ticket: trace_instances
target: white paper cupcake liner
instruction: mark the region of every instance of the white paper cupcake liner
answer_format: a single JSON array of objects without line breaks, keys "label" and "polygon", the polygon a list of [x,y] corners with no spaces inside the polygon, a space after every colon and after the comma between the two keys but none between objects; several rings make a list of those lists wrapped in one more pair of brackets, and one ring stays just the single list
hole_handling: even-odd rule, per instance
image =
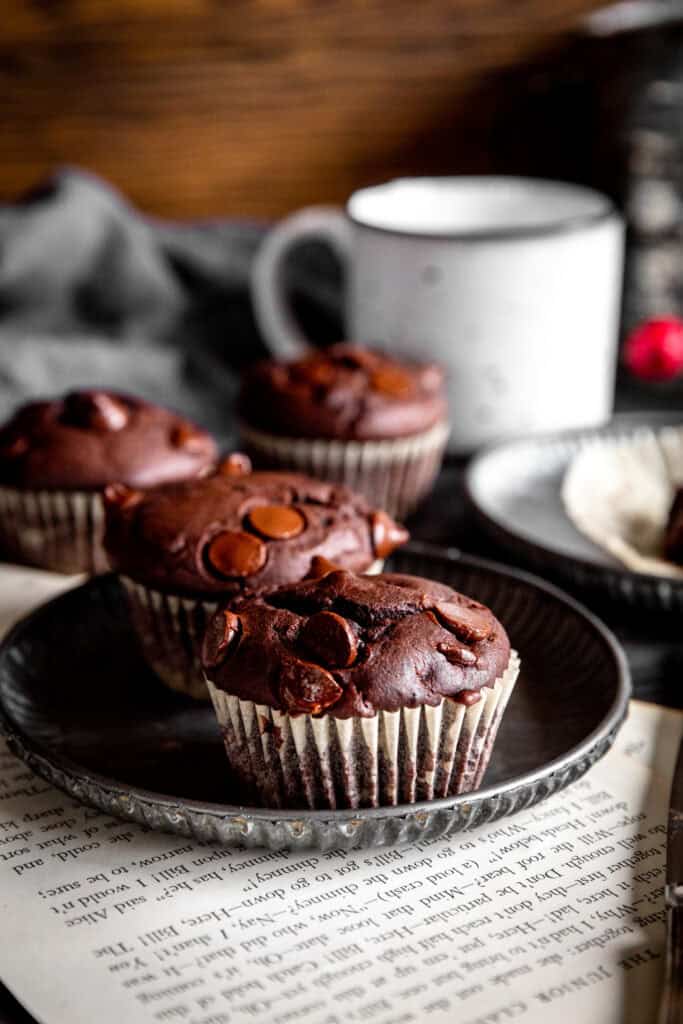
[{"label": "white paper cupcake liner", "polygon": [[[201,665],[201,649],[204,632],[209,620],[218,608],[220,602],[169,594],[144,585],[122,575],[120,579],[126,594],[132,623],[139,640],[146,661],[165,685],[176,691],[200,700],[210,700]],[[366,572],[374,575],[382,571],[384,561],[376,560]]]},{"label": "white paper cupcake liner", "polygon": [[242,423],[240,429],[242,444],[257,465],[270,468],[294,470],[319,478],[345,484],[399,520],[410,514],[431,490],[441,465],[449,433],[449,425],[441,421],[428,431],[412,437],[379,441],[362,441],[316,440],[280,437],[258,431]]},{"label": "white paper cupcake liner", "polygon": [[490,757],[498,727],[519,673],[519,657],[513,651],[507,668],[491,687],[482,688],[479,702],[469,707],[446,698],[436,707],[424,706],[392,712],[379,711],[374,717],[341,719],[329,714],[316,717],[305,715],[294,716],[228,694],[206,681],[222,733],[230,765],[245,787],[245,801],[254,797],[266,806],[277,808],[351,808],[387,806],[470,792],[480,785]]},{"label": "white paper cupcake liner", "polygon": [[616,439],[598,438],[588,443],[573,459],[563,481],[562,496],[567,515],[579,530],[629,568],[638,572],[683,579],[683,568],[665,560],[662,550],[670,509],[676,488],[683,483],[683,428],[668,427],[658,431],[642,430],[629,437]]},{"label": "white paper cupcake liner", "polygon": [[102,542],[104,525],[104,514],[99,492],[24,490],[4,486],[0,488],[0,546],[4,558],[62,573],[99,573],[107,571],[108,565]]},{"label": "white paper cupcake liner", "polygon": [[203,636],[206,625],[219,604],[199,598],[178,597],[140,584],[125,576],[120,576],[121,581],[127,596],[132,624],[140,642],[145,659],[164,684],[176,691],[196,699],[208,700],[209,696],[201,669],[200,655]]}]

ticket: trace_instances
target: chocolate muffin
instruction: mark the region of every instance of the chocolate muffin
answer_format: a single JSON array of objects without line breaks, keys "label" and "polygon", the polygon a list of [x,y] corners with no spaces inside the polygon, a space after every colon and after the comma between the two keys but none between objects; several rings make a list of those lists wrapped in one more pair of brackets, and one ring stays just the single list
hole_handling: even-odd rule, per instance
[{"label": "chocolate muffin", "polygon": [[34,402],[24,406],[0,430],[0,543],[5,557],[19,562],[66,573],[105,571],[108,567],[102,546],[102,521],[101,490],[112,481],[122,481],[138,489],[201,475],[215,463],[218,453],[212,436],[177,414],[134,397],[102,390],[73,391],[60,399]]},{"label": "chocolate muffin", "polygon": [[370,508],[365,499],[340,486],[289,473],[253,472],[244,455],[232,454],[212,474],[191,482],[169,485],[144,492],[116,485],[105,490],[106,522],[105,545],[112,565],[118,572],[129,596],[132,618],[149,663],[169,687],[198,698],[208,697],[199,662],[199,646],[204,626],[220,600],[302,579],[316,557],[332,559],[350,569],[364,571],[408,539],[408,533],[383,512]]},{"label": "chocolate muffin", "polygon": [[449,430],[443,373],[437,365],[400,361],[368,349],[342,343],[289,363],[262,361],[244,376],[239,404],[243,443],[258,466],[297,469],[325,479],[346,483],[402,519],[429,493],[441,464]]},{"label": "chocolate muffin", "polygon": [[203,666],[231,765],[249,790],[268,807],[352,807],[387,805],[467,792],[480,785],[504,709],[517,676],[519,664],[504,629],[488,608],[440,583],[406,575],[361,576],[316,562],[317,578],[227,602],[210,621],[202,647]]}]

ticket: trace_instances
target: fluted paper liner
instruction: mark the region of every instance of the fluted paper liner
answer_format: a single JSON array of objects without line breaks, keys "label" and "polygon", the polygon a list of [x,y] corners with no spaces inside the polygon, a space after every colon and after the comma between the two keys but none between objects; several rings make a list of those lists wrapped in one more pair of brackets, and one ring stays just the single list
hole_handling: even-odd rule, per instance
[{"label": "fluted paper liner", "polygon": [[278,469],[295,470],[317,478],[345,484],[372,501],[373,505],[386,511],[395,518],[404,519],[431,490],[441,465],[449,432],[448,423],[440,422],[427,431],[411,437],[377,441],[347,441],[280,437],[258,431],[242,423],[240,427],[242,443],[257,465]]},{"label": "fluted paper liner", "polygon": [[198,598],[181,597],[144,586],[124,576],[120,578],[127,595],[132,624],[140,642],[145,659],[165,685],[176,691],[195,698],[207,700],[209,696],[202,672],[200,658],[202,639],[207,623],[218,607],[218,603]]},{"label": "fluted paper liner", "polygon": [[245,802],[252,798],[271,808],[354,808],[396,805],[469,792],[480,786],[490,757],[498,727],[519,673],[519,658],[513,650],[507,669],[490,687],[482,688],[479,702],[469,707],[445,697],[435,708],[427,705],[390,712],[380,711],[373,717],[335,718],[332,714],[295,716],[227,694],[206,680],[223,735],[229,762],[245,788]]},{"label": "fluted paper liner", "polygon": [[[204,632],[210,619],[217,609],[220,602],[169,594],[144,585],[122,575],[120,579],[127,596],[131,621],[140,643],[145,659],[164,684],[175,691],[197,699],[210,700],[201,666],[201,649]],[[376,560],[366,572],[373,575],[382,571],[383,560]]]},{"label": "fluted paper liner", "polygon": [[108,562],[103,547],[104,512],[99,492],[26,490],[2,486],[0,490],[0,544],[4,558],[60,573],[100,573],[108,570]]},{"label": "fluted paper liner", "polygon": [[617,439],[598,438],[588,443],[573,459],[563,481],[562,496],[567,515],[578,529],[623,564],[633,571],[683,579],[683,568],[665,559],[662,550],[671,505],[677,487],[683,484],[683,428],[668,427],[658,431],[644,429],[629,437]]}]

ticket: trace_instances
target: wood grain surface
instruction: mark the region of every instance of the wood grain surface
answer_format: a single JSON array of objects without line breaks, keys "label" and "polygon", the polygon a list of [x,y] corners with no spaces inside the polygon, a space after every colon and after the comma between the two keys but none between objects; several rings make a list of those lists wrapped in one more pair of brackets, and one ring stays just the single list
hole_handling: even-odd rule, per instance
[{"label": "wood grain surface", "polygon": [[273,216],[310,201],[340,201],[356,186],[400,173],[452,172],[490,168],[497,75],[524,64],[557,42],[598,0],[2,0],[0,31],[0,201],[10,198],[58,165],[72,162],[104,175],[149,212],[177,217],[234,215]]}]

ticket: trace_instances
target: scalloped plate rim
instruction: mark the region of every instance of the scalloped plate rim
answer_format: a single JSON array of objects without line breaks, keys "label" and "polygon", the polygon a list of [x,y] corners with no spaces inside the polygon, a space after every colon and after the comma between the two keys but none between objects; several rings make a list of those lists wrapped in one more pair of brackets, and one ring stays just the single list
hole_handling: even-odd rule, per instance
[{"label": "scalloped plate rim", "polygon": [[[410,542],[403,550],[421,557],[446,559],[473,569],[505,576],[544,591],[566,605],[600,635],[614,659],[617,672],[617,688],[613,702],[600,723],[583,740],[568,751],[537,769],[469,793],[427,801],[376,808],[329,810],[282,810],[216,803],[188,798],[177,798],[120,781],[85,768],[69,758],[53,751],[36,740],[27,736],[14,724],[0,701],[0,730],[6,737],[11,750],[44,778],[57,786],[50,772],[62,772],[79,784],[93,785],[115,798],[128,795],[147,805],[166,811],[182,808],[196,815],[205,815],[223,821],[239,818],[248,822],[270,824],[301,822],[329,826],[357,821],[409,820],[427,812],[452,811],[512,794],[529,788],[580,762],[603,744],[605,748],[598,756],[607,752],[627,714],[631,689],[630,674],[625,656],[617,640],[601,620],[564,591],[528,572],[505,566],[490,560],[464,554],[454,547],[444,548],[422,542]],[[0,645],[0,660],[17,638],[54,605],[74,594],[72,589],[41,605],[13,626]],[[75,589],[84,590],[94,585],[90,579]]]}]

